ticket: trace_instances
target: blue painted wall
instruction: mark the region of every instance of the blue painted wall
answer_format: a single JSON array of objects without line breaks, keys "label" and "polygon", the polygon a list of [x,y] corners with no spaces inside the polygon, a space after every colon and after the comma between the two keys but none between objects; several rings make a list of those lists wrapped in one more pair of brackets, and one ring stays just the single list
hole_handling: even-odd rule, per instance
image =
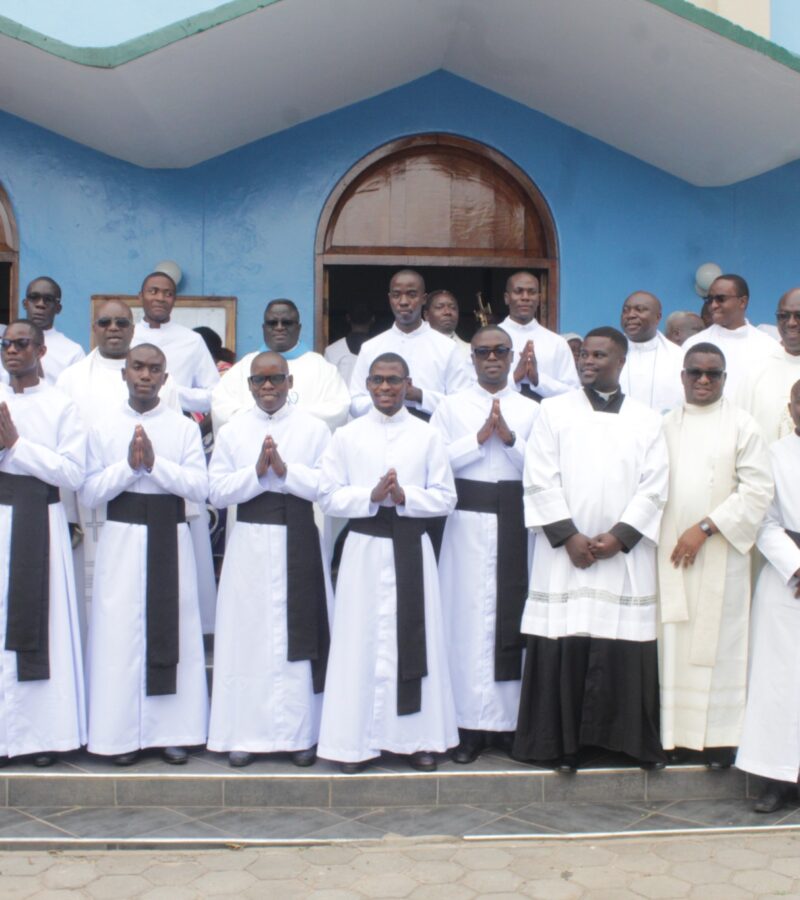
[{"label": "blue painted wall", "polygon": [[797,0],[771,0],[770,13],[771,40],[796,54],[800,54],[800,18]]},{"label": "blue painted wall", "polygon": [[309,332],[313,319],[314,239],[321,208],[338,181],[359,158],[383,143],[416,132],[445,131],[482,141],[502,152],[528,173],[548,200],[558,228],[561,256],[561,329],[578,331],[616,320],[623,298],[634,289],[653,290],[669,310],[697,306],[692,277],[697,265],[710,260],[746,276],[752,287],[751,320],[771,320],[777,296],[800,281],[795,249],[800,219],[800,165],[794,164],[733,187],[698,189],[547,117],[447,73],[438,72],[372,99],[342,109],[187,170],[144,170],[104,156],[20,120],[0,114],[0,178],[13,202],[21,236],[21,284],[46,271],[62,283],[66,299],[59,327],[85,343],[89,324],[88,297],[93,293],[135,293],[141,279],[158,259],[175,258],[185,270],[182,292],[239,296],[238,348],[241,353],[258,343],[264,299],[283,295],[296,299]]}]

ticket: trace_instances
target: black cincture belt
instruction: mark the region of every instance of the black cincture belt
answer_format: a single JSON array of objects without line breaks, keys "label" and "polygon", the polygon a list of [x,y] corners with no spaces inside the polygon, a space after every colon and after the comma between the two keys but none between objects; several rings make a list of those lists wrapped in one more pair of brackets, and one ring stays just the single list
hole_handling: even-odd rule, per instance
[{"label": "black cincture belt", "polygon": [[520,393],[529,399],[531,399],[540,404],[543,398],[543,397],[533,389],[533,387],[527,382],[520,382]]},{"label": "black cincture belt", "polygon": [[520,624],[528,590],[527,535],[524,520],[522,485],[520,481],[503,481],[492,483],[456,478],[455,483],[458,499],[456,510],[495,514],[497,518],[497,542],[496,587],[497,595],[495,641],[495,681],[519,680],[521,676],[524,641],[520,633]]},{"label": "black cincture belt", "polygon": [[50,535],[48,505],[59,502],[59,489],[31,476],[0,473],[0,505],[12,506],[10,552],[5,649],[17,653],[17,677],[19,681],[48,680],[50,676],[49,661],[49,575]]},{"label": "black cincture belt", "polygon": [[786,534],[794,541],[798,548],[800,548],[800,532],[795,532],[788,529],[785,529]]},{"label": "black cincture belt", "polygon": [[431,418],[431,414],[416,407],[408,406],[406,408],[410,414],[423,421],[429,422]]},{"label": "black cincture belt", "polygon": [[184,499],[170,494],[151,494],[124,492],[108,502],[106,520],[147,526],[146,577],[146,695],[151,696],[175,694],[179,656],[179,569],[177,524],[186,521]]},{"label": "black cincture belt", "polygon": [[287,530],[286,541],[288,661],[310,660],[311,664],[313,688],[315,693],[323,692],[330,642],[330,636],[323,565],[318,532],[315,524],[312,503],[290,494],[265,492],[237,506],[237,521],[256,524],[283,525]]},{"label": "black cincture belt", "polygon": [[380,507],[375,517],[351,519],[349,525],[350,531],[371,536],[391,539],[393,544],[396,591],[398,666],[397,716],[413,714],[421,711],[421,696],[422,678],[428,674],[427,667],[422,543],[421,538],[426,531],[427,519],[398,516],[394,507]]}]

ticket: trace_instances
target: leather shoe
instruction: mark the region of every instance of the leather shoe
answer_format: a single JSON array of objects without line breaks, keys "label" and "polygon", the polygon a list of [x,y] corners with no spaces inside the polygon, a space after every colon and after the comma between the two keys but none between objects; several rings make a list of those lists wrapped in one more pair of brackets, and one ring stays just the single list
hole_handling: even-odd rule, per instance
[{"label": "leather shoe", "polygon": [[43,753],[33,756],[32,762],[34,766],[42,768],[52,766],[56,761],[56,754],[52,753]]},{"label": "leather shoe", "polygon": [[758,798],[753,805],[753,810],[758,813],[766,814],[775,812],[781,808],[784,804],[786,799],[788,785],[778,781],[772,780],[768,780],[765,784]]},{"label": "leather shoe", "polygon": [[515,732],[511,731],[506,732],[497,732],[492,735],[492,742],[495,747],[511,756],[512,754],[513,744],[515,736]]},{"label": "leather shoe", "polygon": [[132,765],[137,760],[139,755],[139,751],[132,751],[130,752],[116,755],[111,759],[116,766],[124,767]]},{"label": "leather shoe", "polygon": [[461,732],[461,741],[452,754],[453,761],[460,764],[469,764],[475,761],[481,754],[486,747],[487,743],[483,732],[463,729]]},{"label": "leather shoe", "polygon": [[420,771],[432,772],[437,770],[437,760],[433,753],[425,751],[419,751],[412,754],[409,759],[411,767]]},{"label": "leather shoe", "polygon": [[308,767],[312,765],[316,762],[316,746],[313,746],[307,749],[292,752],[291,756],[291,760],[294,765],[300,767]]},{"label": "leather shoe", "polygon": [[731,749],[727,747],[714,747],[705,749],[705,763],[706,767],[713,771],[722,771],[730,768],[732,764],[733,756]]},{"label": "leather shoe", "polygon": [[568,775],[575,774],[578,768],[578,760],[576,755],[566,755],[557,761],[554,767],[554,770],[559,773]]},{"label": "leather shoe", "polygon": [[188,751],[182,747],[167,747],[162,749],[162,757],[164,761],[172,765],[180,765],[185,764],[188,760]]},{"label": "leather shoe", "polygon": [[232,767],[244,767],[250,765],[254,759],[254,754],[246,751],[230,751],[228,757],[229,765]]},{"label": "leather shoe", "polygon": [[639,760],[639,767],[644,771],[660,771],[666,768],[666,760],[649,761]]},{"label": "leather shoe", "polygon": [[343,774],[356,774],[362,772],[367,768],[367,761],[361,761],[359,762],[345,762],[340,764],[340,769]]}]

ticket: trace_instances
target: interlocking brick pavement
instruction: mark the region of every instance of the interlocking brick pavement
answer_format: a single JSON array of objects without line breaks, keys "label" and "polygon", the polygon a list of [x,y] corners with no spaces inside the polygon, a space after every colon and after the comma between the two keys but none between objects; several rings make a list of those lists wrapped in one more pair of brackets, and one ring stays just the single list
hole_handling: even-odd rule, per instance
[{"label": "interlocking brick pavement", "polygon": [[422,900],[541,898],[545,900],[621,900],[626,897],[668,900],[675,898],[735,900],[739,898],[800,897],[800,832],[772,832],[588,840],[471,842],[448,839],[388,838],[378,843],[193,851],[20,851],[0,853],[0,896],[5,900],[59,900],[131,898],[146,900],[196,900],[220,897],[271,898],[312,898],[316,900],[367,900],[371,898],[408,898]]}]

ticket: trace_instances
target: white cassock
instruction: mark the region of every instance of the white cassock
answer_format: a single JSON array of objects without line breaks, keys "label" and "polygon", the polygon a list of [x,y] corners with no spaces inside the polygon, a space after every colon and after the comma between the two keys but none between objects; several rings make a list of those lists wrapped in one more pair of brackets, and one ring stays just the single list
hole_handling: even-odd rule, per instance
[{"label": "white cassock", "polygon": [[352,352],[347,342],[347,338],[344,337],[327,346],[324,351],[324,359],[331,364],[335,366],[345,384],[349,385],[350,378],[357,358],[357,353]]},{"label": "white cassock", "polygon": [[[750,551],[773,491],[766,446],[756,423],[749,415],[724,399],[708,406],[687,404],[665,416],[664,429],[670,455],[670,494],[663,519],[658,554],[660,628],[659,639],[662,743],[665,749],[681,747],[699,750],[708,747],[732,747],[738,744],[744,714],[750,598]],[[691,567],[675,569],[669,559],[681,533],[708,516],[721,531],[706,540]]]},{"label": "white cassock", "polygon": [[510,335],[513,344],[514,356],[511,367],[513,371],[527,342],[532,340],[537,363],[539,380],[537,385],[532,385],[526,377],[520,382],[528,385],[532,390],[543,398],[555,396],[579,387],[580,383],[577,375],[573,353],[567,341],[561,336],[544,327],[535,319],[523,325],[508,317],[498,325]]},{"label": "white cassock", "polygon": [[472,368],[471,351],[471,343],[460,338],[459,335],[454,332],[448,336],[454,342],[459,351],[465,359],[469,367]]},{"label": "white cassock", "polygon": [[[473,730],[512,731],[516,728],[521,680],[495,681],[495,646],[497,606],[498,520],[495,514],[456,509],[447,518],[439,561],[439,573],[449,661],[459,727]],[[488,483],[511,481],[521,484],[526,444],[539,410],[538,406],[509,386],[493,395],[476,384],[465,391],[442,400],[430,423],[442,433],[455,478]],[[494,399],[499,400],[502,416],[517,438],[509,448],[494,434],[481,446],[475,436],[488,418]],[[533,538],[528,532],[528,567],[531,559]]]},{"label": "white cassock", "polygon": [[208,413],[211,408],[211,393],[219,380],[219,374],[215,363],[202,337],[191,329],[170,320],[154,328],[142,319],[136,324],[131,346],[150,343],[160,348],[166,357],[168,373],[177,386],[182,410],[190,412]]},{"label": "white cassock", "polygon": [[745,325],[735,329],[728,329],[715,324],[687,338],[681,348],[684,354],[696,344],[706,342],[713,344],[719,348],[725,356],[727,376],[723,394],[730,399],[735,400],[740,384],[754,365],[774,353],[776,342],[768,335],[746,321]]},{"label": "white cassock", "polygon": [[80,344],[68,338],[62,333],[53,328],[44,331],[46,350],[45,355],[42,359],[42,366],[46,381],[53,385],[62,371],[84,358],[85,353]]},{"label": "white cassock", "polygon": [[661,414],[681,405],[684,399],[684,392],[680,376],[683,366],[684,351],[658,332],[648,341],[636,342],[629,339],[626,361],[620,376],[620,387],[625,394]]},{"label": "white cassock", "polygon": [[[20,682],[17,678],[17,653],[0,649],[0,756],[15,756],[34,753],[69,751],[86,742],[86,724],[81,641],[69,534],[63,506],[60,502],[49,505],[49,653],[50,679]],[[0,401],[6,403],[20,437],[10,450],[0,450],[0,472],[34,477],[63,489],[77,490],[84,477],[85,437],[77,411],[69,399],[44,382],[16,394],[6,385],[0,386]],[[9,558],[13,514],[10,506],[0,505],[0,571],[2,579],[0,633],[5,637],[7,627]]]},{"label": "white cassock", "polygon": [[[191,746],[206,743],[208,698],[193,546],[187,523],[178,523],[179,647],[176,695],[147,696],[146,691],[146,640],[147,526],[107,520],[100,535],[97,551],[87,659],[89,698],[89,751],[105,755],[124,754],[144,747]],[[137,413],[125,402],[113,409],[90,431],[86,481],[80,493],[81,502],[93,509],[126,492],[155,495],[171,494],[196,503],[205,502],[208,486],[206,466],[199,431],[194,422],[160,404],[147,413]],[[128,463],[128,448],[136,426],[141,424],[153,444],[156,461],[149,475],[144,469],[133,471]]]},{"label": "white cassock", "polygon": [[739,406],[747,411],[758,423],[768,444],[772,443],[790,433],[795,429],[788,411],[788,405],[791,387],[800,379],[800,355],[795,356],[787,352],[782,345],[775,343],[771,354],[753,364],[741,382],[733,400]]},{"label": "white cassock", "polygon": [[[121,375],[126,360],[103,357],[96,347],[86,356],[62,371],[56,382],[56,387],[67,395],[78,408],[86,432],[97,422],[102,422],[108,410],[117,407],[128,399],[128,388]],[[75,494],[62,492],[62,498],[68,510],[68,520],[78,522],[85,536],[74,552],[75,571],[84,646],[90,606],[97,541],[104,522],[104,508],[92,510],[79,503]],[[159,394],[161,403],[180,412],[180,404],[174,382],[169,378]]]},{"label": "white cassock", "polygon": [[[295,358],[290,358],[291,350],[286,359],[293,382],[288,401],[326,423],[332,431],[347,420],[350,399],[346,384],[334,366],[317,353],[308,351]],[[262,351],[256,351],[246,355],[225,373],[212,394],[212,413],[215,429],[230,421],[237,412],[251,408],[255,405],[247,380],[250,374],[253,359]]]},{"label": "white cassock", "polygon": [[[800,766],[800,655],[797,651],[800,634],[800,598],[795,597],[798,581],[794,574],[800,569],[800,547],[796,542],[800,537],[800,437],[794,432],[769,447],[776,492],[758,534],[757,545],[767,562],[760,575],[753,602],[747,705],[736,766],[755,775],[796,783]],[[787,534],[787,529],[799,536],[795,540]]]},{"label": "white cassock", "polygon": [[[237,521],[227,544],[220,582],[215,637],[214,677],[208,747],[216,751],[270,752],[304,750],[317,743],[323,695],[313,691],[311,663],[307,660],[288,662],[287,603],[287,526]],[[255,407],[244,412],[219,430],[209,471],[211,503],[220,507],[248,502],[266,491],[292,495],[314,503],[319,489],[319,460],[330,439],[330,431],[323,422],[295,407],[285,405],[272,416]],[[258,478],[255,467],[265,436],[272,436],[287,467],[286,479],[279,478],[270,467],[264,477]],[[323,560],[326,589],[330,598],[329,572]]]},{"label": "white cassock", "polygon": [[[421,751],[442,752],[458,743],[455,710],[448,668],[436,562],[428,534],[422,536],[425,630],[427,653],[427,675],[422,678],[420,711],[407,715],[397,715],[398,667],[397,601],[393,546],[391,539],[350,532],[345,542],[337,581],[329,663],[318,750],[319,756],[342,762],[357,762],[376,757],[384,750],[406,755]],[[456,501],[454,485],[441,434],[403,409],[390,418],[374,410],[336,431],[323,457],[319,502],[325,514],[353,519],[376,516],[379,506],[370,500],[371,490],[390,467],[395,469],[407,503],[396,514],[418,519],[448,515]]]},{"label": "white cassock", "polygon": [[362,344],[350,381],[351,404],[350,411],[353,417],[362,416],[372,408],[372,402],[366,387],[366,380],[371,365],[375,358],[384,353],[391,352],[399,354],[407,363],[414,386],[422,390],[422,401],[407,402],[407,407],[417,409],[429,416],[434,412],[438,404],[445,395],[456,393],[470,386],[474,379],[472,369],[453,341],[431,328],[423,319],[417,328],[409,333],[402,332],[396,325]]}]

